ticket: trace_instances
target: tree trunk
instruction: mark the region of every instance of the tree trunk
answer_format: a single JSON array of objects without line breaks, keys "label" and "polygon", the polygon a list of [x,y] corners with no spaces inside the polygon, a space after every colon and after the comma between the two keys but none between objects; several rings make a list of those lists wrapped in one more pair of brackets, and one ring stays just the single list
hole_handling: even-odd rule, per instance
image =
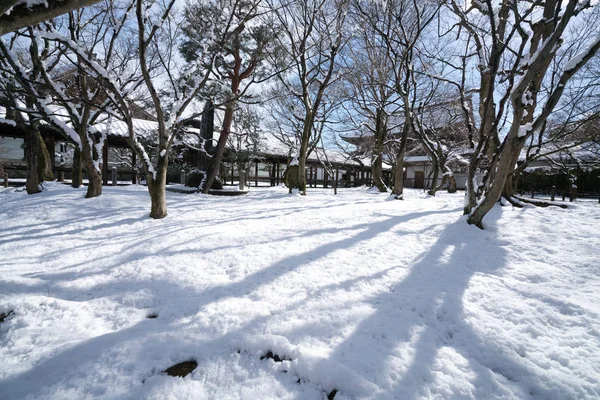
[{"label": "tree trunk", "polygon": [[156,174],[155,178],[151,172],[147,172],[147,177],[148,189],[151,199],[151,208],[150,217],[156,219],[161,219],[167,216],[166,197],[166,183],[168,160],[166,155],[163,157],[159,157],[159,161],[156,170]]},{"label": "tree trunk", "polygon": [[[100,171],[96,167],[99,157],[98,155],[94,156],[93,149],[90,142],[87,139],[87,130],[83,132],[80,132],[80,136],[82,144],[82,161],[87,173],[88,181],[87,191],[85,197],[90,198],[96,197],[102,195],[102,176]],[[103,162],[107,162],[107,160],[103,160]],[[94,162],[94,161],[96,161],[96,166]]]},{"label": "tree trunk", "polygon": [[432,166],[433,170],[432,171],[432,176],[430,184],[430,188],[428,192],[429,195],[434,196],[435,196],[436,193],[438,188],[437,186],[437,182],[439,174],[439,169],[440,169],[438,165],[434,163]]},{"label": "tree trunk", "polygon": [[484,217],[493,207],[499,199],[504,189],[509,175],[513,172],[519,156],[522,147],[522,143],[517,136],[517,132],[510,132],[500,153],[490,166],[490,171],[494,172],[487,181],[486,187],[482,198],[472,210],[468,218],[468,223],[483,229],[482,221]]},{"label": "tree trunk", "polygon": [[405,152],[403,147],[396,157],[395,167],[394,186],[392,193],[397,200],[403,200],[403,194],[404,162],[404,156]]},{"label": "tree trunk", "polygon": [[516,175],[513,174],[513,180],[514,192],[516,195],[519,191],[519,185],[521,174],[520,172]]},{"label": "tree trunk", "polygon": [[373,162],[372,160],[371,170],[373,179],[372,183],[372,187],[376,187],[382,193],[387,191],[387,187],[383,181],[383,173],[382,158],[382,154],[380,153],[373,156]]},{"label": "tree trunk", "polygon": [[234,103],[232,102],[228,103],[225,110],[223,123],[216,149],[207,172],[207,179],[204,180],[204,187],[199,189],[205,194],[208,194],[211,187],[219,172],[221,163],[227,143],[228,138],[233,118],[234,108]]},{"label": "tree trunk", "polygon": [[448,176],[448,193],[456,193],[457,191],[457,185],[455,176],[453,174]]},{"label": "tree trunk", "polygon": [[383,110],[379,109],[376,114],[376,134],[371,168],[373,181],[372,182],[372,186],[377,188],[380,192],[387,192],[387,188],[383,180],[383,144],[385,139],[387,128],[384,119],[384,114]]},{"label": "tree trunk", "polygon": [[306,195],[306,162],[308,150],[308,145],[310,137],[310,132],[312,129],[312,114],[308,113],[306,117],[304,122],[303,135],[301,141],[300,153],[298,157],[298,171],[297,169],[298,178],[297,182],[298,189],[301,195]]},{"label": "tree trunk", "polygon": [[71,186],[74,188],[78,188],[82,186],[82,159],[81,152],[77,146],[74,152],[73,158],[72,169],[72,182]]},{"label": "tree trunk", "polygon": [[[301,195],[306,195],[306,162],[310,137],[314,121],[314,116],[312,112],[307,111],[304,120],[303,131],[301,139],[301,143],[300,150],[298,156],[297,185],[296,185]],[[294,189],[294,187],[290,186],[290,190]]]},{"label": "tree trunk", "polygon": [[302,154],[302,150],[298,160],[297,179],[297,188],[301,195],[306,195],[306,156]]},{"label": "tree trunk", "polygon": [[439,185],[437,185],[436,192],[443,189],[444,185],[448,182],[448,176],[443,174],[442,179]]},{"label": "tree trunk", "polygon": [[504,187],[502,195],[503,198],[509,199],[515,196],[516,192],[516,188],[514,180],[514,171],[508,175]]},{"label": "tree trunk", "polygon": [[102,175],[95,169],[93,165],[89,166],[86,166],[87,175],[88,179],[88,184],[86,193],[85,197],[88,198],[99,197],[102,193]]},{"label": "tree trunk", "polygon": [[39,147],[37,122],[33,122],[28,126],[26,128],[26,157],[27,169],[26,190],[28,194],[34,194],[40,192],[38,169],[38,157]]},{"label": "tree trunk", "polygon": [[83,163],[85,167],[87,175],[88,180],[88,184],[86,193],[85,198],[91,198],[99,196],[102,194],[102,176],[100,172],[96,169],[94,165],[93,160],[84,154],[83,159]]},{"label": "tree trunk", "polygon": [[[477,155],[475,152],[471,157],[470,163],[469,164],[468,173],[465,191],[465,205],[463,211],[463,215],[469,215],[472,209],[476,206],[477,202],[477,194],[476,175],[478,167],[479,160]],[[479,144],[478,149],[479,151]]]},{"label": "tree trunk", "polygon": [[52,171],[52,161],[47,147],[45,142],[42,137],[39,131],[37,132],[38,144],[38,178],[40,182],[47,181],[54,181],[54,175]]}]

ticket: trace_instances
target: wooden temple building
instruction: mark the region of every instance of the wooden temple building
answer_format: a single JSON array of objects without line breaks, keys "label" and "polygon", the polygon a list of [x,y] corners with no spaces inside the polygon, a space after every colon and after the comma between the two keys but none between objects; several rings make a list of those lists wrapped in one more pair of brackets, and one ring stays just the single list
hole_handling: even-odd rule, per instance
[{"label": "wooden temple building", "polygon": [[[353,187],[371,183],[370,160],[353,160],[341,152],[327,151],[327,157],[323,149],[315,149],[308,159],[306,173],[308,187],[333,187],[334,181],[338,182],[338,187]],[[260,145],[250,158],[246,176],[247,184],[255,186],[275,186],[283,183],[283,174],[291,159],[291,151],[271,134],[265,133]],[[138,182],[140,171],[136,167],[136,154],[131,150],[124,122],[116,121],[109,126],[97,124],[96,129],[103,129],[106,134],[103,150],[103,160],[109,160],[102,164],[103,183],[108,186],[112,168],[116,167],[120,182],[127,180],[134,184]],[[10,179],[26,176],[26,164],[24,160],[24,151],[25,132],[4,118],[0,109],[0,149],[5,149],[4,154],[0,151],[0,162]],[[40,131],[50,155],[52,169],[57,177],[61,172],[69,178],[71,171],[71,164],[68,158],[68,148],[73,149],[73,144],[64,134],[47,124],[40,124]],[[186,146],[184,140],[177,144],[181,150],[181,162],[189,168],[205,169],[206,157],[193,146]],[[230,146],[226,149],[220,175],[226,184],[237,184],[240,174],[234,161],[236,150]],[[207,121],[204,119],[191,121],[189,128],[197,139],[208,139],[212,134],[212,120],[207,130]],[[134,125],[138,134],[149,135],[155,130],[156,122],[149,118],[134,119]],[[116,162],[111,156],[110,149],[128,149],[124,153],[129,154],[130,160],[124,168],[123,162]],[[181,174],[170,174],[168,180],[172,183],[181,183]],[[391,179],[389,168],[385,175],[388,185]],[[210,153],[210,145],[205,147]],[[322,163],[325,158],[327,167]]]}]

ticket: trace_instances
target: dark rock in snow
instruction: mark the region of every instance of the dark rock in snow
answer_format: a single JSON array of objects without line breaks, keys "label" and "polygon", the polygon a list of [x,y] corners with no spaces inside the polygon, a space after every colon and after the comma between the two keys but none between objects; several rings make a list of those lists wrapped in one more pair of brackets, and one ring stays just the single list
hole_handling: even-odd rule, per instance
[{"label": "dark rock in snow", "polygon": [[4,322],[6,318],[7,318],[11,315],[15,313],[13,312],[15,311],[11,310],[6,313],[0,313],[0,323]]},{"label": "dark rock in snow", "polygon": [[189,361],[185,361],[177,364],[170,367],[164,371],[167,375],[175,377],[185,377],[190,373],[196,368],[198,364],[194,359]]},{"label": "dark rock in snow", "polygon": [[334,400],[337,393],[337,390],[335,389],[333,390],[327,395],[327,399],[330,400]]},{"label": "dark rock in snow", "polygon": [[[198,170],[194,170],[189,172],[186,176],[185,182],[185,186],[192,187],[199,187],[203,180],[205,175],[204,173]],[[211,189],[216,189],[218,190],[223,189],[223,181],[217,176],[212,184]]]},{"label": "dark rock in snow", "polygon": [[275,361],[275,362],[290,361],[291,361],[291,358],[284,356],[282,357],[276,354],[274,354],[270,349],[268,352],[260,357],[261,360],[267,359],[271,359]]},{"label": "dark rock in snow", "polygon": [[194,170],[189,172],[186,176],[185,181],[185,186],[192,187],[198,187],[202,181],[204,177],[204,173],[201,172],[197,170]]}]

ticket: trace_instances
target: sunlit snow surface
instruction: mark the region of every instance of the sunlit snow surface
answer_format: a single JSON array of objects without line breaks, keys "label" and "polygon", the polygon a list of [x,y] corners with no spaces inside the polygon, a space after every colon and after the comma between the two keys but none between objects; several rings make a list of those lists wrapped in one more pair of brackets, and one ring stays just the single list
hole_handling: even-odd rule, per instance
[{"label": "sunlit snow surface", "polygon": [[[169,216],[161,221],[148,219],[149,198],[145,187],[105,187],[102,197],[84,200],[85,188],[77,190],[58,184],[47,184],[43,194],[31,196],[8,189],[0,191],[0,313],[15,310],[0,326],[0,399],[167,399],[321,399],[336,388],[336,399],[529,399],[591,399],[600,397],[600,207],[596,201],[580,201],[571,209],[496,207],[485,220],[485,232],[467,225],[461,215],[463,195],[441,193],[435,199],[409,189],[404,201],[390,201],[387,195],[368,193],[365,188],[332,190],[310,189],[308,196],[289,196],[284,188],[256,189],[241,198],[167,193]],[[186,378],[171,378],[160,373],[175,363],[196,359],[198,367]],[[269,350],[292,361],[276,362],[259,358]],[[158,313],[157,319],[146,319],[149,313]]]}]

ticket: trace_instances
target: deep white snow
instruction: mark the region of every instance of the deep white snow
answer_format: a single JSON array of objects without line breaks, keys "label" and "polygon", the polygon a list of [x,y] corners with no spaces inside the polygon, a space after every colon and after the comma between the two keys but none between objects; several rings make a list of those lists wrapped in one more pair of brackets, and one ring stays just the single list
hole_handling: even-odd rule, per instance
[{"label": "deep white snow", "polygon": [[[496,207],[486,219],[485,232],[467,225],[461,215],[463,194],[430,196],[409,190],[404,201],[390,201],[388,196],[368,193],[365,188],[332,190],[309,189],[309,196],[288,195],[285,188],[258,189],[241,198],[168,193],[168,218],[149,220],[149,197],[144,186],[106,187],[101,198],[83,199],[85,190],[47,183],[44,193],[35,196],[0,188],[0,313],[15,310],[0,326],[0,399],[321,399],[337,389],[336,399],[587,399],[600,398],[600,206],[595,202],[580,202],[570,209]],[[170,377],[160,373],[173,364],[194,358],[199,366],[185,378]],[[292,361],[277,362],[260,358],[269,350]]]}]

